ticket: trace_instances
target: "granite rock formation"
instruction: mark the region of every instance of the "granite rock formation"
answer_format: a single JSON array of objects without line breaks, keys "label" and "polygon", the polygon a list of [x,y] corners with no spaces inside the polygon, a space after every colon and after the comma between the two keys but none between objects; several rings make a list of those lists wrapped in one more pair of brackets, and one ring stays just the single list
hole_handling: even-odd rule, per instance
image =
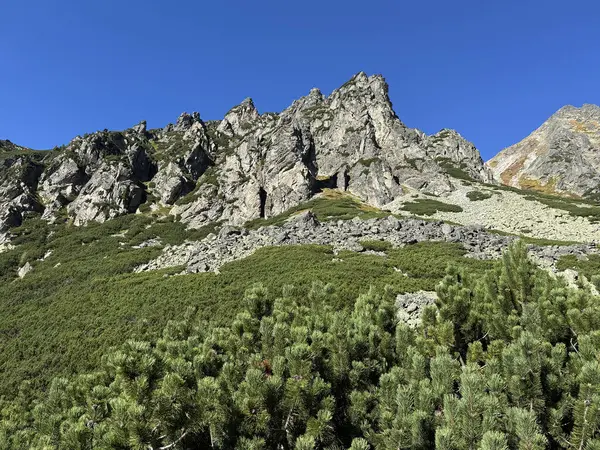
[{"label": "granite rock formation", "polygon": [[538,190],[546,193],[590,197],[597,197],[600,191],[600,106],[585,104],[581,108],[566,106],[562,108],[530,135],[520,142],[502,151],[487,163],[498,181],[513,187]]},{"label": "granite rock formation", "polygon": [[164,209],[194,228],[216,221],[238,225],[252,219],[276,215],[305,201],[326,188],[334,188],[351,193],[374,206],[382,207],[411,188],[438,195],[453,191],[457,177],[490,183],[492,177],[474,146],[452,130],[444,130],[432,136],[405,126],[393,111],[384,77],[359,73],[326,98],[317,88],[280,113],[259,113],[250,98],[230,110],[222,120],[204,122],[198,113],[183,113],[176,122],[160,129],[148,129],[144,121],[124,131],[101,131],[74,138],[68,145],[45,152],[34,151],[0,140],[0,232],[20,224],[28,214],[39,213],[46,220],[70,219],[77,225],[106,220],[143,209]]}]

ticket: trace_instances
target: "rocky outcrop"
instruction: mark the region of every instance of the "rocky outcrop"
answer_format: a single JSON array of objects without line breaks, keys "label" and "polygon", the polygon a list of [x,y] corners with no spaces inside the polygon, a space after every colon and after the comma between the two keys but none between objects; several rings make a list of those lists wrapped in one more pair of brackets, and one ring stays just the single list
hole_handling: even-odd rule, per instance
[{"label": "rocky outcrop", "polygon": [[149,154],[151,147],[148,140],[145,123],[141,123],[132,128],[121,132],[103,131],[76,138],[64,148],[50,153],[44,160],[45,168],[41,176],[38,194],[44,206],[43,218],[54,221],[63,211],[73,219],[75,224],[81,225],[91,221],[102,221],[124,214],[134,212],[145,196],[141,183],[150,179],[156,172],[155,165]]},{"label": "rocky outcrop", "polygon": [[462,137],[456,130],[444,129],[439,132],[427,138],[426,144],[426,148],[428,156],[435,160],[453,175],[458,177],[476,180],[485,183],[493,183],[494,179],[492,171],[485,165],[479,152],[473,144]]},{"label": "rocky outcrop", "polygon": [[[467,252],[467,256],[480,259],[492,259],[500,257],[503,251],[516,237],[506,236],[490,233],[480,227],[466,227],[414,219],[399,219],[393,216],[387,218],[363,220],[356,218],[349,220],[331,221],[320,223],[309,210],[294,216],[283,226],[267,226],[254,230],[229,226],[223,226],[217,235],[213,234],[201,241],[188,242],[175,246],[165,246],[163,254],[156,259],[138,268],[137,272],[182,266],[190,273],[213,271],[217,272],[223,264],[249,256],[258,249],[267,246],[275,246],[309,244],[332,245],[335,253],[344,250],[361,252],[365,250],[361,242],[372,240],[388,241],[394,248],[423,241],[441,241],[461,243]],[[530,246],[530,251],[538,260],[547,262],[547,266],[552,267],[561,255],[581,255],[597,252],[594,244],[577,245],[554,247],[542,247]]]},{"label": "rocky outcrop", "polygon": [[40,163],[40,153],[13,144],[9,141],[0,141],[0,235],[4,234],[9,228],[20,225],[24,217],[30,214],[38,213],[43,210],[43,206],[37,197],[36,192],[43,167]]},{"label": "rocky outcrop", "polygon": [[102,222],[120,215],[134,212],[141,203],[143,198],[143,188],[134,182],[132,172],[123,162],[111,164],[107,163],[97,169],[73,202],[68,205],[67,210],[73,217],[75,225],[82,225],[92,221]]},{"label": "rocky outcrop", "polygon": [[327,98],[316,88],[279,114],[259,114],[250,98],[232,109],[213,131],[214,142],[222,144],[215,155],[215,165],[210,180],[216,188],[197,190],[195,199],[172,211],[194,227],[199,227],[216,215],[236,226],[258,217],[267,217],[278,214],[306,200],[325,188],[335,188],[352,193],[368,203],[379,207],[402,195],[406,186],[436,194],[452,191],[455,181],[447,167],[463,171],[477,181],[490,182],[491,177],[476,149],[456,133],[429,137],[417,130],[407,128],[396,115],[388,96],[388,87],[381,75],[368,77],[360,72]]},{"label": "rocky outcrop", "polygon": [[24,266],[20,267],[17,272],[17,274],[19,278],[23,278],[29,273],[33,270],[33,268],[29,262],[26,262]]},{"label": "rocky outcrop", "polygon": [[201,121],[199,112],[194,112],[190,115],[186,111],[179,116],[175,125],[166,131],[182,131],[184,132],[190,129],[196,123],[200,123]]},{"label": "rocky outcrop", "polygon": [[58,156],[51,162],[41,176],[38,192],[40,198],[45,206],[43,218],[53,221],[55,220],[61,209],[75,199],[89,178],[85,171],[77,162],[74,158],[65,153]]},{"label": "rocky outcrop", "polygon": [[543,125],[522,141],[502,151],[487,163],[497,180],[513,187],[533,189],[548,193],[568,194],[579,196],[597,196],[600,192],[600,107],[593,105],[584,105],[580,108],[565,106],[546,121]]},{"label": "rocky outcrop", "polygon": [[215,146],[208,134],[206,125],[201,119],[199,113],[195,112],[191,114],[185,113],[181,114],[175,125],[169,125],[162,130],[153,130],[150,134],[151,156],[157,166],[157,172],[148,184],[148,191],[151,195],[150,202],[154,197],[161,205],[172,205],[175,201],[193,190],[199,177],[213,164],[212,160],[215,150]]},{"label": "rocky outcrop", "polygon": [[419,292],[398,294],[396,298],[397,314],[399,320],[405,323],[410,327],[413,328],[417,327],[420,322],[423,309],[436,303],[437,295],[435,291],[417,291]]},{"label": "rocky outcrop", "polygon": [[158,172],[152,181],[153,185],[152,191],[159,199],[161,203],[168,205],[172,204],[180,197],[188,192],[189,192],[191,182],[185,175],[184,171],[178,164],[171,162],[167,162]]},{"label": "rocky outcrop", "polygon": [[232,108],[221,121],[204,122],[198,113],[183,113],[176,122],[161,129],[148,129],[145,120],[121,132],[106,130],[74,138],[67,146],[32,157],[32,152],[6,141],[0,141],[0,152],[11,156],[0,170],[0,205],[4,205],[0,219],[0,229],[18,224],[27,212],[41,212],[46,220],[69,217],[78,225],[131,213],[145,203],[154,210],[174,204],[171,213],[193,227],[199,227],[215,220],[237,225],[256,218],[276,215],[307,200],[326,188],[334,188],[354,194],[372,205],[380,207],[403,195],[407,187],[438,195],[452,191],[456,185],[456,177],[488,182],[490,177],[476,149],[455,132],[446,129],[432,137],[405,126],[393,111],[384,77],[359,73],[327,97],[316,88],[280,113],[260,114],[250,98]]},{"label": "rocky outcrop", "polygon": [[231,109],[225,116],[217,128],[219,132],[229,136],[240,136],[245,134],[252,128],[252,124],[256,122],[259,118],[259,114],[251,98],[246,98],[241,104]]}]

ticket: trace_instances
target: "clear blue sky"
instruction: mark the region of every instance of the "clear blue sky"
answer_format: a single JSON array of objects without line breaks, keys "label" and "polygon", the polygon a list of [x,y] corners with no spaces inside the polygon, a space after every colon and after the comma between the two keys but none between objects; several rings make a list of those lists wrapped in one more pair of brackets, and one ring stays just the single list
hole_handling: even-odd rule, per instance
[{"label": "clear blue sky", "polygon": [[390,86],[390,94],[397,114],[408,125],[432,133],[444,127],[454,128],[477,145],[486,160],[505,146],[518,142],[564,104],[600,103],[600,3],[596,0],[413,1],[347,0],[259,1],[181,1],[124,0],[82,1],[0,0],[0,137],[38,150],[66,143],[76,135],[101,129],[123,129],[145,119],[150,127],[160,127],[175,120],[182,111],[199,111],[204,119],[220,119],[228,109],[250,95],[261,112],[281,110],[315,86],[328,94],[358,71],[384,74]]}]

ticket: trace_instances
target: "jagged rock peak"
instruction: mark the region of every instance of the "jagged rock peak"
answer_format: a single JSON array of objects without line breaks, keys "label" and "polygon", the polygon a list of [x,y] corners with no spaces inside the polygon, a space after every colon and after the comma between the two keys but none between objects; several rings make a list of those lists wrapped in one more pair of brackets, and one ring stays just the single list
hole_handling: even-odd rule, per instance
[{"label": "jagged rock peak", "polygon": [[341,93],[354,90],[364,91],[366,89],[383,96],[388,97],[389,87],[384,77],[379,74],[368,76],[363,72],[359,72],[343,85],[332,93],[332,97],[336,93]]},{"label": "jagged rock peak", "polygon": [[244,99],[238,107],[242,107],[252,109],[256,109],[252,98],[250,97],[248,97]]},{"label": "jagged rock peak", "polygon": [[130,130],[138,134],[143,135],[146,133],[147,129],[147,122],[144,120],[141,121],[141,122],[131,128]]},{"label": "jagged rock peak", "polygon": [[341,88],[343,89],[344,88],[349,89],[355,86],[359,85],[363,85],[369,82],[369,77],[365,72],[361,71],[352,76],[349,81],[344,84]]},{"label": "jagged rock peak", "polygon": [[594,118],[597,120],[600,120],[600,106],[592,104],[583,104],[580,108],[572,105],[567,105],[559,109],[552,117],[566,117],[575,115],[579,117]]},{"label": "jagged rock peak", "polygon": [[[9,211],[8,217],[0,216],[0,228],[19,222],[24,213],[40,211],[48,221],[66,212],[78,226],[91,221],[101,221],[137,211],[158,210],[161,206],[174,205],[169,212],[192,228],[219,221],[239,225],[256,218],[277,215],[307,200],[324,189],[337,189],[351,194],[374,206],[383,207],[412,189],[440,195],[451,192],[456,184],[455,174],[467,173],[474,180],[487,181],[487,174],[476,148],[455,132],[446,130],[429,137],[417,130],[406,127],[395,114],[388,95],[388,85],[381,75],[368,76],[361,71],[326,98],[316,87],[279,114],[267,113],[260,115],[252,99],[248,98],[230,110],[221,121],[203,122],[198,113],[183,113],[176,122],[162,129],[147,130],[145,121],[123,132],[105,130],[74,139],[64,151],[56,151],[39,163],[33,160],[26,170],[0,171],[0,211]],[[189,193],[189,198],[182,202],[177,201]]]},{"label": "jagged rock peak", "polygon": [[474,145],[460,134],[457,130],[448,128],[444,128],[439,131],[429,136],[429,140],[430,139],[441,141],[442,140],[460,142],[465,142],[474,147]]},{"label": "jagged rock peak", "polygon": [[309,97],[314,98],[318,98],[323,99],[324,97],[324,96],[320,90],[321,89],[314,87],[316,88],[312,88],[309,93]]},{"label": "jagged rock peak", "polygon": [[395,118],[388,92],[388,85],[384,78],[380,75],[367,76],[364,72],[359,72],[340,87],[336,89],[326,98],[318,88],[314,88],[310,90],[309,94],[296,100],[286,109],[280,115],[285,118],[293,117],[306,111],[315,108],[321,104],[331,110],[335,110],[343,106],[353,108],[359,104],[365,105],[368,103],[373,105],[377,104],[386,110]]},{"label": "jagged rock peak", "polygon": [[184,111],[179,117],[173,129],[176,131],[185,131],[192,127],[193,124],[201,122],[200,114],[197,112],[193,112],[191,115]]},{"label": "jagged rock peak", "polygon": [[352,77],[352,78],[339,88],[333,91],[327,99],[331,108],[335,109],[353,104],[371,105],[375,107],[379,112],[389,116],[390,121],[399,119],[393,109],[392,103],[389,97],[389,88],[387,83],[383,76],[377,75],[367,76],[364,72],[360,72]]},{"label": "jagged rock peak", "polygon": [[562,107],[537,129],[522,141],[503,150],[487,163],[498,180],[510,186],[538,190],[549,193],[583,196],[597,196],[600,192],[600,107],[590,104],[584,104],[581,108],[570,105]]},{"label": "jagged rock peak", "polygon": [[247,97],[239,104],[230,109],[230,110],[225,117],[226,117],[232,113],[249,113],[253,115],[255,112],[258,116],[258,111],[256,107],[252,98],[251,97]]},{"label": "jagged rock peak", "polygon": [[364,71],[360,71],[352,77],[352,80],[363,82],[369,81],[368,80],[369,78]]},{"label": "jagged rock peak", "polygon": [[232,108],[225,116],[218,128],[219,131],[227,135],[240,134],[244,134],[251,126],[250,124],[259,118],[259,114],[252,99],[248,97],[241,103]]}]

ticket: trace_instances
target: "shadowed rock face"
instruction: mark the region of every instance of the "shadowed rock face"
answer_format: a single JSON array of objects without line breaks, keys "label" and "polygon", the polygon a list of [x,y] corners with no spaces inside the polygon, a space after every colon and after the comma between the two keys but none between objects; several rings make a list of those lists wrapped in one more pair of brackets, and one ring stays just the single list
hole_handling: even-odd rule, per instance
[{"label": "shadowed rock face", "polygon": [[549,193],[570,194],[581,196],[594,196],[600,194],[600,107],[593,105],[585,105],[580,108],[565,106],[548,119],[543,125],[522,141],[502,151],[487,163],[497,180],[507,185],[538,190]]},{"label": "shadowed rock face", "polygon": [[0,241],[2,241],[2,234],[10,227],[20,225],[24,217],[29,214],[42,212],[43,207],[36,195],[39,177],[43,170],[43,166],[39,162],[41,153],[18,146],[9,141],[0,140]]},{"label": "shadowed rock face", "polygon": [[170,212],[194,228],[218,220],[238,225],[252,219],[276,215],[308,199],[325,188],[335,188],[349,192],[376,206],[382,206],[402,194],[405,186],[435,194],[442,194],[454,190],[456,174],[488,183],[493,179],[475,147],[452,130],[444,130],[432,136],[406,127],[395,114],[388,96],[388,87],[382,76],[360,73],[326,97],[316,88],[280,113],[259,113],[251,99],[247,99],[227,113],[223,120],[203,122],[198,113],[183,113],[176,122],[161,129],[147,130],[145,121],[121,133],[106,130],[75,138],[65,147],[47,152],[36,152],[0,140],[0,231],[20,223],[27,213],[40,212],[47,221],[66,214],[79,225],[134,212],[143,204],[154,207],[175,205]]}]

